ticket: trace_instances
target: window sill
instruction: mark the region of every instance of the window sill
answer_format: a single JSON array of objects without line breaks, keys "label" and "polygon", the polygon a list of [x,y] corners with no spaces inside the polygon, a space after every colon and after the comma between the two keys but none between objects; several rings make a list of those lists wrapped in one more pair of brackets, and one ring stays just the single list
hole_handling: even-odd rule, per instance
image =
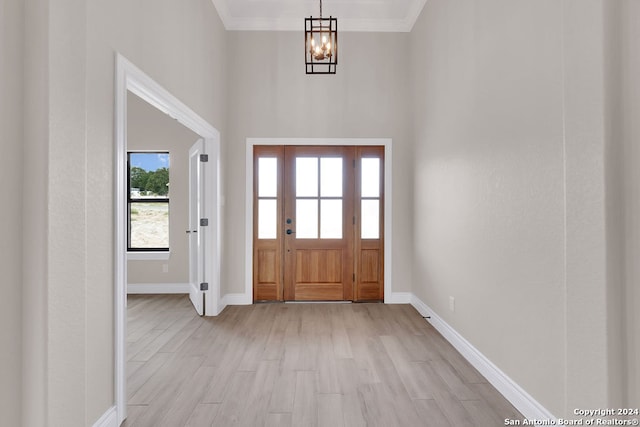
[{"label": "window sill", "polygon": [[168,260],[170,257],[170,251],[158,251],[140,252],[134,251],[136,252],[127,252],[127,260]]}]

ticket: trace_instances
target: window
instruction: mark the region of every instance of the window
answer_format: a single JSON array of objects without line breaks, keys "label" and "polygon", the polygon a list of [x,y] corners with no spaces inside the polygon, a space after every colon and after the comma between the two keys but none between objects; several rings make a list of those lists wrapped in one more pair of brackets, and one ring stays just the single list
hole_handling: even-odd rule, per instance
[{"label": "window", "polygon": [[277,170],[278,166],[276,157],[260,157],[258,160],[258,239],[277,239],[277,193],[278,189]]},{"label": "window", "polygon": [[296,157],[296,201],[297,239],[342,239],[343,231],[343,157]]},{"label": "window", "polygon": [[380,198],[381,194],[380,189],[381,185],[380,174],[381,166],[379,158],[362,158],[361,163],[361,239],[379,239],[380,235],[380,211],[381,207]]},{"label": "window", "polygon": [[169,152],[128,152],[128,192],[128,251],[169,251]]}]

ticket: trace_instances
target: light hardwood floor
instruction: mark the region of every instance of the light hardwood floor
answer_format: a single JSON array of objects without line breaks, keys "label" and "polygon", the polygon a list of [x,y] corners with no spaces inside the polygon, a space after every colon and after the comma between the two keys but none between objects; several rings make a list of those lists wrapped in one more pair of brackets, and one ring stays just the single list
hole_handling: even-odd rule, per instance
[{"label": "light hardwood floor", "polygon": [[504,418],[523,418],[483,377],[410,306],[374,304],[263,304],[227,307],[217,318],[198,317],[185,295],[130,295],[128,299],[128,417],[123,427],[162,426],[346,426],[476,426],[487,427],[504,425]]}]

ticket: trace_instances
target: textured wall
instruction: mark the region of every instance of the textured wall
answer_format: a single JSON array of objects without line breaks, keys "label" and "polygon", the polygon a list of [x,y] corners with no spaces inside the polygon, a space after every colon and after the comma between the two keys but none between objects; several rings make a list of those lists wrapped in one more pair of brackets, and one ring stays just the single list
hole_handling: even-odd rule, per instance
[{"label": "textured wall", "polygon": [[224,134],[225,108],[225,72],[224,65],[226,34],[212,3],[207,0],[178,2],[167,0],[130,2],[124,1],[93,2],[87,3],[87,80],[88,84],[87,123],[87,162],[92,165],[88,178],[92,191],[87,196],[88,241],[92,242],[87,254],[87,282],[90,286],[87,307],[87,356],[88,420],[97,419],[112,402],[113,373],[112,342],[100,338],[113,334],[113,265],[112,261],[113,245],[113,120],[115,51],[119,52]]},{"label": "textured wall", "polygon": [[22,93],[23,71],[22,54],[24,42],[22,27],[24,10],[22,0],[8,0],[0,3],[0,84],[0,145],[2,152],[0,159],[0,178],[4,202],[0,214],[0,267],[1,275],[0,279],[2,296],[0,300],[0,386],[0,414],[7,425],[21,425],[22,314],[22,204],[24,188],[22,184],[23,140],[23,102]]},{"label": "textured wall", "polygon": [[25,97],[28,124],[25,134],[25,149],[34,170],[24,176],[31,195],[25,202],[25,251],[32,261],[25,266],[24,299],[28,301],[29,315],[25,315],[24,424],[78,426],[92,425],[113,403],[113,325],[114,245],[113,241],[114,145],[113,133],[115,52],[121,53],[224,133],[225,77],[226,34],[211,1],[139,1],[85,2],[81,0],[28,0],[25,4],[27,33]]},{"label": "textured wall", "polygon": [[[615,335],[617,291],[608,289],[608,250],[617,244],[615,235],[607,234],[605,218],[605,154],[608,142],[605,138],[605,102],[604,47],[606,40],[602,1],[428,1],[411,35],[415,121],[414,192],[415,222],[414,292],[518,384],[557,416],[568,416],[575,407],[600,407],[620,402],[620,369],[607,362],[621,354],[620,341]],[[456,297],[455,312],[448,310],[449,296]]]},{"label": "textured wall", "polygon": [[48,270],[47,247],[47,183],[49,170],[48,163],[49,116],[48,93],[48,34],[49,30],[48,15],[48,2],[44,0],[25,0],[25,20],[24,27],[32,30],[25,32],[24,71],[24,158],[29,160],[29,168],[23,168],[23,187],[29,189],[29,197],[23,197],[23,330],[23,364],[22,421],[23,425],[34,426],[44,425],[46,421],[47,370],[47,278]]},{"label": "textured wall", "polygon": [[[2,114],[3,173],[22,175],[25,191],[21,210],[2,209],[2,224],[25,224],[2,230],[2,243],[18,249],[3,260],[3,320],[22,325],[22,341],[14,329],[3,327],[1,341],[23,348],[15,353],[1,353],[11,378],[0,389],[12,424],[20,424],[17,371],[23,363],[22,425],[89,426],[113,404],[113,159],[114,56],[117,50],[222,132],[224,221],[223,293],[244,290],[245,148],[246,137],[391,137],[394,142],[393,290],[413,291],[491,360],[556,415],[566,415],[574,406],[597,407],[640,401],[640,290],[638,169],[639,104],[638,1],[625,0],[613,9],[601,0],[507,0],[459,1],[429,0],[411,34],[341,34],[341,61],[336,76],[305,76],[302,66],[301,37],[297,33],[225,32],[210,0],[160,1],[5,0],[2,4]],[[24,94],[20,92],[21,3],[24,7]],[[21,139],[20,99],[24,100],[24,152],[8,142]],[[11,283],[22,279],[23,311]],[[4,189],[17,201],[22,193],[19,185]],[[448,296],[456,297],[456,312],[448,311]],[[622,206],[624,230],[614,223]],[[608,191],[623,181],[624,191]],[[602,50],[609,45],[618,47],[612,54]]]},{"label": "textured wall", "polygon": [[[640,225],[640,144],[640,83],[638,79],[640,72],[640,50],[638,45],[640,38],[640,2],[633,0],[626,0],[621,2],[619,15],[621,19],[619,46],[620,50],[620,74],[614,78],[621,78],[621,105],[619,109],[622,129],[624,177],[625,258],[625,284],[624,288],[625,322],[626,361],[624,375],[627,382],[627,405],[637,405],[640,400],[640,315],[637,310],[640,305]],[[620,163],[612,166],[618,168]]]},{"label": "textured wall", "polygon": [[605,165],[607,257],[607,305],[608,315],[607,324],[608,344],[609,394],[612,399],[624,407],[626,396],[626,379],[628,375],[625,359],[625,335],[626,331],[624,298],[625,286],[624,270],[625,256],[625,225],[624,142],[622,120],[623,114],[622,110],[623,106],[622,50],[621,39],[622,33],[621,8],[622,2],[606,2],[603,9],[604,27],[604,76],[605,98]]}]

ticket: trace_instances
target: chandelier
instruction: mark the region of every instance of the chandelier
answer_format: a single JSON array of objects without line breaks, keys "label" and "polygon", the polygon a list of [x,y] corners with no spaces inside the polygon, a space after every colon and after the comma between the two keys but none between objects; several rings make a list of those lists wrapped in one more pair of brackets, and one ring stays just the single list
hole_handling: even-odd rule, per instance
[{"label": "chandelier", "polygon": [[305,18],[305,52],[306,74],[336,74],[338,46],[337,41],[337,18],[330,17],[326,18],[322,18],[322,0],[320,0],[320,18],[313,17]]}]

